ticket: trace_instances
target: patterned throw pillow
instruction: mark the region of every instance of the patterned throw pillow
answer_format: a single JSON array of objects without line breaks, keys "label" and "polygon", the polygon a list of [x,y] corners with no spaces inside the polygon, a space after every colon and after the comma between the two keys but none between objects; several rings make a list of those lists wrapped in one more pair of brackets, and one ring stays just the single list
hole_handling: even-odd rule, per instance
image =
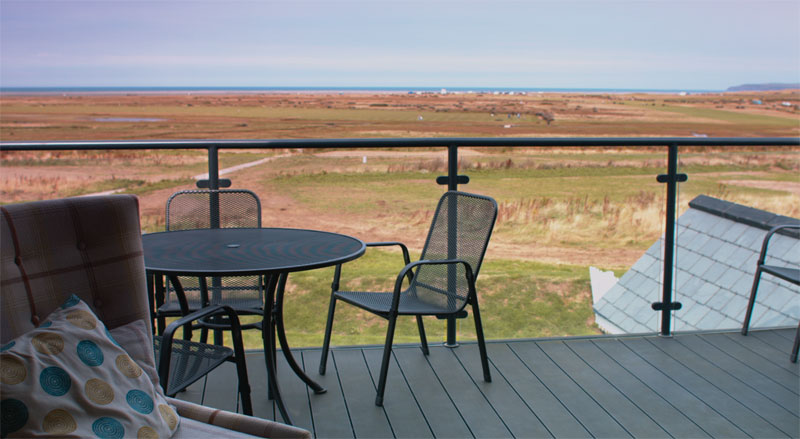
[{"label": "patterned throw pillow", "polygon": [[0,376],[2,387],[0,404],[2,437],[34,437],[39,436],[121,438],[170,438],[178,427],[180,420],[174,409],[167,404],[161,388],[155,386],[141,368],[113,339],[104,325],[84,302],[74,294],[40,326],[0,348]]}]

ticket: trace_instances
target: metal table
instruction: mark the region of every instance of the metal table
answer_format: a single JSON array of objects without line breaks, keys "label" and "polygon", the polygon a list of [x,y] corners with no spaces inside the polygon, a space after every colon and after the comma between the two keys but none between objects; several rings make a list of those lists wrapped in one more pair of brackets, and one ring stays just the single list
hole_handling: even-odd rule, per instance
[{"label": "metal table", "polygon": [[[264,352],[270,390],[286,423],[291,421],[281,398],[275,370],[276,343],[274,337],[276,333],[286,360],[295,373],[318,394],[327,391],[307,376],[298,365],[291,353],[286,338],[282,311],[285,281],[288,273],[332,266],[358,258],[365,253],[365,244],[358,239],[344,235],[311,230],[271,228],[251,229],[203,229],[162,232],[143,235],[145,267],[149,275],[170,277],[185,276],[199,277],[260,275],[264,277],[265,301],[262,331],[271,352]],[[155,294],[163,294],[163,282],[156,282],[157,287],[162,289]]]}]

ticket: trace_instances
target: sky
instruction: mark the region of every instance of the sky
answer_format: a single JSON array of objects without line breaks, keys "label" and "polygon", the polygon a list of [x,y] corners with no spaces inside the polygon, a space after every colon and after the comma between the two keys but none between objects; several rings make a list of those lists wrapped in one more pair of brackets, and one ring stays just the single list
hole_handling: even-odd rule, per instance
[{"label": "sky", "polygon": [[89,1],[0,0],[0,86],[5,87],[215,87],[448,87],[593,88],[691,90],[721,90],[744,83],[800,83],[800,0],[697,0],[555,1],[389,0],[155,1],[119,0]]}]

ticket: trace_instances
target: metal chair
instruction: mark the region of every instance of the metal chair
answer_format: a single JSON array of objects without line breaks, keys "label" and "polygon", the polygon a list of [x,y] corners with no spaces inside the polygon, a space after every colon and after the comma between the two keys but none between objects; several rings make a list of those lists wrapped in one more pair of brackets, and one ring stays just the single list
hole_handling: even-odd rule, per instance
[{"label": "metal chair", "polygon": [[[256,194],[248,190],[227,190],[190,190],[180,191],[172,195],[166,203],[166,230],[170,231],[206,228],[261,228],[261,204]],[[158,332],[162,334],[166,317],[178,317],[211,305],[223,305],[231,307],[238,315],[263,315],[263,282],[260,276],[213,278],[208,279],[185,277],[178,278],[185,293],[187,309],[182,309],[173,285],[168,283],[166,296],[157,302]],[[222,344],[221,330],[231,330],[231,321],[226,317],[216,316],[199,320],[194,326],[201,328],[201,341],[206,343],[208,330],[214,330],[214,344]],[[242,329],[261,329],[261,321],[242,325]]]},{"label": "metal chair", "polygon": [[[769,242],[773,235],[781,230],[788,229],[796,229],[800,230],[800,225],[779,225],[771,229],[764,238],[759,258],[749,301],[742,329],[742,335],[747,335],[761,275],[765,272],[786,281],[800,286],[800,269],[766,264],[767,251]],[[792,352],[790,357],[791,361],[796,363],[798,359],[798,351],[800,348],[800,323],[797,329]]]},{"label": "metal chair", "polygon": [[[387,319],[388,327],[375,405],[382,406],[396,322],[398,315],[416,315],[423,354],[429,355],[422,317],[426,315],[441,317],[465,314],[466,305],[471,305],[474,318],[485,382],[491,380],[475,284],[497,215],[497,204],[492,198],[461,192],[451,191],[444,194],[439,202],[419,261],[411,263],[407,247],[399,242],[368,243],[367,247],[388,246],[400,246],[406,265],[397,276],[393,292],[364,292],[339,290],[341,266],[336,266],[319,371],[321,375],[325,373],[336,302],[341,300]],[[403,288],[404,278],[408,278],[408,287]]]}]

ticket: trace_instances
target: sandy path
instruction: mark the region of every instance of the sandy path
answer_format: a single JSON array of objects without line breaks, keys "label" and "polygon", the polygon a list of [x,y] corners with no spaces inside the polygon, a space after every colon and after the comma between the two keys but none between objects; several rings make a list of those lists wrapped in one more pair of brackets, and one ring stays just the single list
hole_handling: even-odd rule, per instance
[{"label": "sandy path", "polygon": [[800,181],[796,182],[780,181],[750,180],[727,180],[722,182],[727,185],[733,185],[781,191],[789,192],[800,196]]}]

